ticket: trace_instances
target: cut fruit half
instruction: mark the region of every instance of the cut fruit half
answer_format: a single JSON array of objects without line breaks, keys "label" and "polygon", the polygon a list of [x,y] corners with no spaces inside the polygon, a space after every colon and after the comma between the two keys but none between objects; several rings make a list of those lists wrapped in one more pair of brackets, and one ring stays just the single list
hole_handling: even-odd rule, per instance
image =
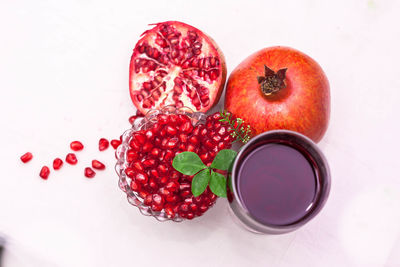
[{"label": "cut fruit half", "polygon": [[167,21],[169,22],[157,23],[152,29],[145,31],[133,50],[130,66],[130,94],[133,102],[139,111],[145,114],[149,109],[159,109],[168,105],[173,105],[179,108],[185,106],[200,112],[205,112],[218,103],[226,81],[226,66],[224,56],[214,41],[201,31],[189,25],[175,21]]}]

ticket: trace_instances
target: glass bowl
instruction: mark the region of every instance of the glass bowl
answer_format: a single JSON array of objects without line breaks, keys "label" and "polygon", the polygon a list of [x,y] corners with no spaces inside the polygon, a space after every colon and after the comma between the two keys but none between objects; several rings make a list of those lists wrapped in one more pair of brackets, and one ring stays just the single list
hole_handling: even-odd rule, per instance
[{"label": "glass bowl", "polygon": [[130,148],[129,143],[133,134],[137,131],[150,128],[157,120],[156,116],[160,114],[183,114],[188,116],[191,120],[193,125],[204,124],[207,116],[203,113],[194,111],[187,107],[177,108],[173,106],[167,106],[159,110],[151,110],[143,117],[135,120],[131,128],[124,132],[122,136],[122,144],[117,148],[116,153],[117,162],[115,168],[116,172],[119,177],[119,188],[127,195],[127,199],[130,204],[137,207],[142,214],[147,216],[151,216],[155,218],[159,221],[166,221],[171,220],[175,222],[180,222],[186,220],[177,214],[172,218],[168,218],[164,210],[158,211],[154,211],[148,206],[143,203],[143,199],[137,194],[139,193],[133,191],[130,187],[131,178],[126,175],[125,171],[129,164],[127,161],[127,152]]}]

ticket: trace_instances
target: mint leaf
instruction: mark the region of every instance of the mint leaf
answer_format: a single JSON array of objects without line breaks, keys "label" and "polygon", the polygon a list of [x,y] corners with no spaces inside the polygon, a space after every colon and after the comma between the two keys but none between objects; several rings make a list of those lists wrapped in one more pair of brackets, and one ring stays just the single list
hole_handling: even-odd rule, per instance
[{"label": "mint leaf", "polygon": [[226,180],[224,176],[222,174],[211,171],[210,188],[212,192],[216,195],[221,197],[225,197],[227,196],[226,185]]},{"label": "mint leaf", "polygon": [[192,182],[191,189],[194,196],[196,197],[202,194],[205,190],[211,178],[210,172],[211,171],[207,168],[197,174],[193,177]]},{"label": "mint leaf", "polygon": [[232,164],[237,154],[237,152],[233,150],[229,149],[223,149],[216,155],[211,165],[211,168],[213,168],[221,170],[228,170],[228,169]]},{"label": "mint leaf", "polygon": [[197,173],[207,167],[201,160],[197,154],[193,152],[182,152],[175,156],[172,163],[173,167],[178,171],[186,175],[193,175]]}]

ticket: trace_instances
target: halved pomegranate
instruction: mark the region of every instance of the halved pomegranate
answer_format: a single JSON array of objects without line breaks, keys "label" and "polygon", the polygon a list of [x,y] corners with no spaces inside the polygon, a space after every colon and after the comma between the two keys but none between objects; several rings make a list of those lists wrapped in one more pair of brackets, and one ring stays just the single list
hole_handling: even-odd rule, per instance
[{"label": "halved pomegranate", "polygon": [[138,110],[145,114],[150,109],[160,109],[167,105],[174,105],[179,108],[185,106],[197,111],[206,112],[218,102],[224,87],[226,76],[226,66],[224,57],[214,40],[196,28],[181,22],[169,21],[155,24],[152,29],[145,31],[133,50],[130,66],[130,92],[132,100]]}]

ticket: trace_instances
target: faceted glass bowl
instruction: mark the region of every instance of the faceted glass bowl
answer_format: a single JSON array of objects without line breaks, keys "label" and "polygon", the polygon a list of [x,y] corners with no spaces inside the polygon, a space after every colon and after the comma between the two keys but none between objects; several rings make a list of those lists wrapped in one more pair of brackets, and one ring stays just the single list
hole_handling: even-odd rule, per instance
[{"label": "faceted glass bowl", "polygon": [[206,114],[199,112],[195,112],[188,107],[177,108],[173,106],[167,106],[159,110],[150,110],[143,118],[139,118],[135,120],[131,128],[124,132],[121,145],[117,148],[116,153],[117,162],[115,168],[116,172],[119,177],[119,188],[127,195],[127,199],[130,204],[137,207],[142,214],[147,216],[151,216],[155,218],[159,221],[164,221],[171,220],[175,222],[180,222],[185,219],[176,214],[174,218],[168,218],[164,210],[158,211],[154,211],[143,203],[143,199],[135,192],[130,188],[131,179],[126,175],[125,171],[129,164],[127,161],[127,152],[130,148],[129,143],[134,133],[140,130],[149,129],[153,124],[157,122],[157,115],[162,114],[183,114],[188,116],[191,120],[193,125],[202,124],[206,121]]}]

